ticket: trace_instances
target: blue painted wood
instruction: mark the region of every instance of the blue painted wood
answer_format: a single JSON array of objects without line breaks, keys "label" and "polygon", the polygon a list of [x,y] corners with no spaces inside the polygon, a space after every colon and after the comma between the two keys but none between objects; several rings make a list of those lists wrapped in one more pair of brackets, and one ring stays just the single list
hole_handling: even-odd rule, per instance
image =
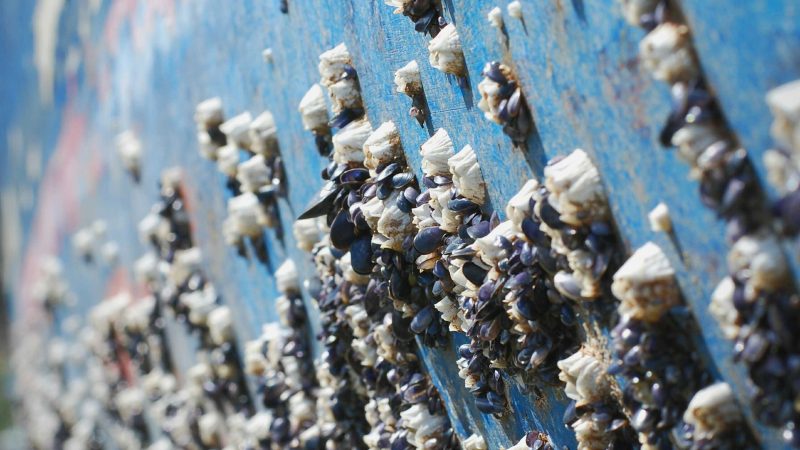
[{"label": "blue painted wood", "polygon": [[[629,252],[650,239],[663,247],[676,268],[679,282],[713,358],[709,363],[744,399],[744,370],[731,362],[732,349],[707,311],[711,291],[725,273],[724,225],[698,202],[696,182],[688,180],[686,166],[657,144],[658,131],[669,109],[668,90],[638,66],[637,53],[642,31],[623,23],[615,0],[570,0],[524,1],[522,22],[505,14],[506,0],[444,0],[447,19],[458,26],[469,71],[468,86],[429,67],[426,38],[413,32],[411,23],[378,0],[290,0],[290,15],[280,14],[278,1],[213,2],[202,0],[176,3],[169,20],[150,3],[140,1],[108,38],[103,29],[119,2],[106,7],[92,20],[90,38],[97,60],[85,59],[74,90],[67,92],[66,73],[59,73],[55,107],[20,106],[19,125],[25,132],[27,143],[39,142],[51,167],[57,166],[56,137],[71,116],[86,118],[88,127],[80,139],[77,161],[99,165],[99,177],[79,177],[80,222],[66,224],[60,239],[98,217],[108,221],[110,236],[121,244],[121,267],[129,268],[145,248],[135,239],[137,223],[157,197],[157,179],[162,168],[179,165],[183,168],[195,239],[206,256],[206,269],[228,305],[234,308],[237,337],[240,343],[258,336],[262,323],[275,320],[274,300],[278,294],[269,266],[243,260],[224,244],[220,231],[229,195],[214,164],[197,156],[192,115],[195,103],[212,96],[222,96],[227,117],[248,109],[254,116],[266,108],[274,112],[288,176],[288,197],[280,203],[283,241],[271,230],[266,232],[273,266],[291,257],[306,277],[314,273],[308,255],[296,249],[290,225],[322,184],[318,175],[326,161],[316,154],[312,135],[303,130],[296,107],[308,87],[317,80],[318,54],[344,41],[353,53],[369,118],[374,127],[389,119],[397,124],[410,165],[421,175],[418,147],[436,128],[447,128],[457,148],[470,143],[475,149],[489,184],[490,203],[499,211],[527,178],[541,175],[545,161],[579,147],[586,149],[600,168],[624,246]],[[798,76],[797,6],[790,0],[758,0],[719,14],[723,1],[682,1],[698,42],[699,55],[731,123],[753,155],[769,147],[769,115],[762,100],[766,89]],[[421,349],[425,365],[442,394],[457,432],[463,437],[478,431],[494,449],[509,445],[531,429],[548,431],[559,446],[575,447],[574,434],[560,422],[566,401],[560,389],[542,388],[543,398],[537,398],[521,382],[509,378],[511,415],[503,421],[479,413],[457,374],[455,349],[465,338],[456,334],[447,350]],[[477,109],[479,73],[486,62],[496,59],[515,67],[538,127],[524,149],[514,149],[509,139]],[[418,61],[431,115],[431,128],[422,128],[407,115],[411,100],[394,92],[393,72],[413,58]],[[100,300],[111,270],[81,266],[66,244],[61,249],[82,313]],[[114,134],[129,127],[139,134],[146,152],[142,184],[135,187],[123,172],[112,149]],[[650,232],[645,214],[661,200],[670,207],[675,233],[671,237]],[[169,329],[182,373],[192,364],[191,339],[177,325]],[[24,158],[9,155],[3,170],[3,187],[39,186],[13,170],[24,166]],[[77,1],[64,12],[63,44],[76,42]],[[485,14],[496,5],[503,8],[507,37],[488,25]],[[780,448],[776,432],[755,426],[766,447]],[[273,49],[273,62],[265,64],[260,55],[265,46]],[[314,303],[306,293],[305,302],[316,318]],[[35,220],[29,211],[22,219],[28,226]]]}]

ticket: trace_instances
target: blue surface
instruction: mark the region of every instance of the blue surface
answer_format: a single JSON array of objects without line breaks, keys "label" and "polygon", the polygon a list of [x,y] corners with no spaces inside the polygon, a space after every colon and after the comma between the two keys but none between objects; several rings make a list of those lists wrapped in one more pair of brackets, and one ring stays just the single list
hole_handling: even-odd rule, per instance
[{"label": "blue surface", "polygon": [[[413,32],[411,23],[378,0],[289,0],[290,14],[279,13],[279,1],[213,2],[209,0],[152,2],[109,0],[91,21],[89,44],[81,44],[83,64],[74,75],[58,69],[53,106],[39,104],[34,68],[27,66],[33,46],[28,26],[33,7],[25,2],[3,2],[3,60],[23,61],[0,91],[5,105],[0,117],[4,133],[19,126],[27,146],[40,145],[52,175],[71,171],[79,211],[74,219],[58,222],[58,242],[98,217],[108,221],[109,235],[121,245],[121,267],[127,267],[145,250],[136,239],[136,225],[157,197],[157,179],[162,168],[179,165],[183,168],[195,238],[206,256],[207,270],[227,304],[234,306],[237,336],[242,342],[259,335],[262,322],[275,320],[276,287],[268,266],[243,260],[223,242],[220,232],[228,195],[215,165],[197,155],[192,115],[196,102],[220,95],[228,118],[247,109],[255,116],[266,108],[274,112],[288,176],[288,197],[279,205],[285,234],[283,243],[269,230],[267,236],[273,266],[290,256],[306,276],[312,272],[309,256],[296,249],[290,224],[322,185],[318,175],[326,161],[317,155],[312,135],[303,130],[296,104],[317,77],[318,54],[343,41],[353,54],[369,119],[375,127],[389,119],[397,124],[410,165],[421,175],[419,147],[436,128],[447,128],[457,148],[473,145],[488,183],[490,201],[498,211],[529,177],[540,175],[545,161],[579,147],[586,150],[600,168],[623,245],[629,252],[651,239],[665,249],[675,267],[680,285],[713,358],[709,363],[744,399],[745,371],[731,361],[732,349],[707,311],[710,294],[725,272],[724,224],[701,204],[686,165],[658,145],[658,131],[669,110],[668,87],[651,79],[637,62],[638,42],[644,33],[622,21],[616,0],[569,0],[523,1],[523,22],[505,14],[506,0],[444,0],[446,16],[459,30],[469,72],[469,89],[428,65],[427,38]],[[757,0],[734,5],[720,0],[684,0],[682,4],[694,33],[703,66],[727,116],[763,174],[760,153],[769,147],[769,114],[762,98],[767,89],[800,76],[800,8],[794,0]],[[442,394],[459,435],[481,432],[492,449],[510,445],[530,429],[547,430],[558,446],[575,447],[574,434],[560,422],[566,401],[560,389],[542,389],[543,398],[537,398],[522,384],[509,379],[512,413],[503,422],[479,413],[457,374],[453,350],[423,350],[425,364]],[[477,107],[480,70],[489,60],[501,60],[516,69],[536,122],[536,131],[524,149],[516,149],[498,127],[485,120]],[[393,72],[413,58],[419,62],[433,129],[422,128],[408,116],[411,100],[394,92]],[[60,248],[82,311],[101,299],[111,271],[83,267],[64,244]],[[125,129],[134,129],[145,147],[142,183],[136,187],[124,173],[114,153],[113,136]],[[39,180],[25,177],[25,157],[6,148],[2,168],[4,189],[38,188]],[[69,45],[78,45],[77,18],[81,2],[68,2],[61,19],[57,67],[63,67]],[[670,207],[675,238],[650,232],[646,215],[661,200]],[[42,192],[33,206],[20,212],[26,239],[42,215],[43,195],[64,200],[65,192]],[[508,38],[487,24],[486,13],[495,6],[502,7]],[[191,364],[190,340],[174,329],[182,369]],[[87,121],[74,146],[63,144],[77,119]],[[776,431],[757,428],[766,447],[780,448]],[[260,51],[273,48],[273,62],[264,63]],[[65,165],[58,155],[72,154],[77,165]],[[23,270],[20,259],[10,273]],[[21,276],[8,281],[17,289]],[[796,261],[794,244],[786,248]],[[453,349],[464,337],[454,336]]]}]

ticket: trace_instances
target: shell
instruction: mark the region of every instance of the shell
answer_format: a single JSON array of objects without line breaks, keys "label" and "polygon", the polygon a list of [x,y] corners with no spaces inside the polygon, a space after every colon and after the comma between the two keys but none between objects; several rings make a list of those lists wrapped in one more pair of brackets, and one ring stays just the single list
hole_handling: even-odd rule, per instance
[{"label": "shell", "polygon": [[321,78],[320,83],[328,88],[333,84],[338,81],[347,66],[352,64],[352,58],[345,44],[341,43],[335,47],[320,54],[318,68]]},{"label": "shell", "polygon": [[230,308],[226,306],[218,306],[208,314],[207,322],[211,339],[216,345],[221,345],[233,339],[233,333],[232,314]]},{"label": "shell", "polygon": [[199,432],[202,443],[207,446],[217,447],[219,442],[220,436],[219,436],[223,429],[223,421],[222,417],[218,412],[210,411],[200,416],[198,423]]},{"label": "shell", "polygon": [[217,97],[214,97],[200,102],[195,109],[194,119],[199,128],[206,129],[219,125],[224,121],[223,104],[221,98]]},{"label": "shell", "polygon": [[517,443],[512,446],[507,448],[506,450],[530,450],[530,448],[527,444],[527,436],[523,436]]},{"label": "shell", "polygon": [[298,109],[301,114],[303,124],[305,129],[317,133],[325,133],[329,130],[328,123],[328,117],[327,106],[325,100],[325,94],[322,88],[319,84],[314,84],[308,90],[299,103]]},{"label": "shell", "polygon": [[345,109],[353,109],[362,107],[362,102],[359,85],[356,79],[352,78],[347,78],[336,82],[328,86],[329,93],[333,106],[333,110],[337,113]]},{"label": "shell", "polygon": [[606,195],[600,177],[599,171],[585,152],[581,149],[577,149],[559,161],[544,167],[545,184],[550,193],[549,200],[552,205],[560,214],[560,219],[567,224],[575,226],[588,225],[595,221],[601,221],[607,219],[609,214]]},{"label": "shell", "polygon": [[494,243],[499,236],[503,236],[512,241],[518,237],[519,233],[515,228],[513,222],[508,220],[501,223],[497,226],[487,235],[482,238],[476,239],[472,245],[476,250],[478,255],[484,263],[490,266],[494,266],[503,256],[503,249]]},{"label": "shell", "polygon": [[655,10],[660,0],[619,0],[625,20],[630,24],[636,26],[641,26],[641,16],[648,14],[652,14]]},{"label": "shell", "polygon": [[430,64],[435,68],[445,73],[461,76],[466,75],[466,68],[460,40],[457,30],[453,24],[448,24],[429,42],[428,47]]},{"label": "shell", "polygon": [[763,162],[767,172],[768,181],[783,195],[792,192],[800,187],[800,167],[798,167],[799,160],[793,160],[791,156],[779,150],[771,149],[765,152],[763,158]]},{"label": "shell", "polygon": [[752,234],[741,237],[733,246],[729,252],[727,260],[729,271],[747,280],[746,289],[747,298],[754,298],[755,293],[762,292],[772,292],[781,288],[787,284],[789,276],[787,264],[779,243],[773,235],[763,232],[758,234]]},{"label": "shell", "polygon": [[236,178],[240,184],[240,190],[243,192],[257,192],[261,188],[272,183],[269,169],[264,158],[261,154],[258,154],[239,164],[236,173]]},{"label": "shell", "polygon": [[502,29],[504,25],[503,20],[502,14],[502,10],[498,7],[494,7],[487,15],[487,19],[491,26],[497,29]]},{"label": "shell", "polygon": [[486,190],[486,185],[474,150],[470,145],[466,145],[462,150],[448,159],[448,165],[453,178],[453,183],[461,195],[475,203],[481,205],[485,202]]},{"label": "shell", "polygon": [[672,224],[668,206],[665,203],[661,202],[648,213],[648,220],[652,231],[670,233],[672,230]]},{"label": "shell", "polygon": [[206,325],[210,312],[216,308],[216,304],[217,296],[214,287],[207,287],[202,290],[184,293],[179,296],[179,300],[181,304],[189,309],[188,319],[190,323],[201,326]]},{"label": "shell", "polygon": [[316,217],[311,219],[296,220],[293,226],[293,234],[297,243],[298,248],[307,252],[311,252],[315,244],[320,240],[322,232],[319,221]]},{"label": "shell", "polygon": [[217,153],[217,166],[220,172],[229,177],[235,177],[237,173],[237,169],[240,161],[239,149],[237,146],[229,144],[220,148]]},{"label": "shell", "polygon": [[100,252],[101,257],[106,264],[111,265],[116,264],[119,260],[119,255],[120,249],[118,244],[114,241],[105,242],[101,247]]},{"label": "shell", "polygon": [[262,207],[256,195],[252,193],[247,192],[228,200],[227,208],[228,210],[228,217],[226,221],[232,232],[239,236],[257,237],[263,233],[262,227],[266,225],[267,219]]},{"label": "shell", "polygon": [[466,439],[462,443],[462,450],[487,450],[487,445],[483,437],[479,435],[473,433]]},{"label": "shell", "polygon": [[520,20],[523,18],[522,11],[522,6],[520,1],[516,0],[511,2],[507,6],[507,11],[510,16]]},{"label": "shell", "polygon": [[566,383],[565,394],[571,399],[576,401],[578,406],[580,406],[599,401],[606,397],[610,391],[610,386],[606,374],[606,369],[604,365],[587,351],[585,347],[565,359],[558,361],[557,365],[560,370],[559,379]]},{"label": "shell", "polygon": [[727,383],[719,382],[700,390],[692,398],[683,416],[684,421],[694,427],[694,440],[712,440],[718,435],[737,426],[743,421],[742,414],[734,398],[731,387]]},{"label": "shell", "polygon": [[264,111],[251,122],[249,128],[249,138],[251,145],[251,150],[255,153],[266,156],[274,155],[278,152],[277,143],[277,128],[273,114],[269,111]]},{"label": "shell", "polygon": [[668,22],[660,25],[645,36],[640,43],[639,48],[640,58],[645,68],[649,70],[655,79],[672,84],[681,81],[687,81],[698,77],[698,68],[691,40],[690,29],[685,25]]},{"label": "shell", "polygon": [[711,296],[711,300],[709,306],[709,311],[719,324],[721,330],[726,338],[730,340],[736,339],[739,333],[741,321],[740,315],[734,304],[735,283],[731,277],[725,277],[716,287]]},{"label": "shell", "polygon": [[300,291],[300,286],[299,279],[296,267],[293,261],[288,259],[276,270],[275,275],[276,283],[279,291],[285,294],[296,293]]},{"label": "shell", "polygon": [[772,136],[780,146],[792,151],[795,155],[800,154],[800,80],[796,80],[771,89],[766,96],[766,101],[773,115],[773,121],[770,130]]},{"label": "shell", "polygon": [[446,175],[450,175],[448,161],[455,153],[453,144],[446,130],[441,128],[424,143],[420,146],[420,152],[423,158],[422,165],[422,170],[426,176]]},{"label": "shell", "polygon": [[233,144],[243,149],[249,149],[251,145],[250,127],[252,122],[252,115],[248,112],[244,112],[226,121],[219,126],[220,130],[225,134],[228,139],[229,145]]},{"label": "shell", "polygon": [[679,289],[675,280],[675,272],[666,256],[658,245],[648,242],[634,253],[619,269],[613,276],[612,292],[621,302],[618,308],[620,315],[650,322],[656,322],[674,306],[681,302]]},{"label": "shell", "polygon": [[394,199],[403,193],[398,193],[391,196],[389,200],[385,203],[385,206],[377,223],[377,232],[393,241],[393,243],[383,245],[402,251],[402,244],[405,237],[413,233],[415,229],[412,216],[404,212],[397,207]]},{"label": "shell", "polygon": [[116,139],[116,144],[117,152],[126,170],[133,174],[137,174],[141,170],[142,151],[142,147],[141,143],[132,131],[126,131],[119,134]]},{"label": "shell", "polygon": [[197,138],[199,146],[198,149],[199,152],[202,157],[211,160],[215,160],[217,157],[217,152],[219,148],[219,145],[212,141],[208,133],[204,131],[197,131]]},{"label": "shell", "polygon": [[369,135],[363,146],[364,156],[364,164],[368,169],[377,170],[378,166],[389,163],[403,156],[399,133],[395,125],[391,120],[383,123]]},{"label": "shell", "polygon": [[192,247],[185,250],[176,250],[174,256],[173,262],[170,267],[169,274],[170,281],[177,286],[183,285],[188,279],[191,276],[202,271],[203,258],[202,251],[197,247]]},{"label": "shell", "polygon": [[393,12],[395,14],[403,14],[406,5],[411,4],[413,0],[383,0],[386,5],[396,8]]},{"label": "shell", "polygon": [[83,259],[90,259],[92,256],[95,237],[91,229],[87,228],[81,228],[72,237],[71,241],[74,249]]},{"label": "shell", "polygon": [[419,67],[416,60],[412,60],[404,66],[396,70],[394,76],[394,82],[396,87],[396,91],[411,97],[418,95],[422,92],[422,84]]},{"label": "shell", "polygon": [[514,225],[516,231],[521,233],[521,224],[524,219],[530,217],[532,213],[530,206],[531,202],[531,198],[535,197],[540,185],[536,179],[529,179],[509,201],[506,207],[505,211],[508,218]]},{"label": "shell", "polygon": [[724,133],[716,124],[702,123],[686,124],[674,133],[671,139],[671,143],[678,148],[678,152],[680,157],[691,165],[696,166],[703,153],[707,148],[716,142],[725,139]]},{"label": "shell", "polygon": [[339,163],[360,163],[364,161],[364,156],[363,147],[373,130],[371,125],[367,119],[362,119],[351,122],[334,135],[333,140],[333,145],[334,149],[333,160]]}]

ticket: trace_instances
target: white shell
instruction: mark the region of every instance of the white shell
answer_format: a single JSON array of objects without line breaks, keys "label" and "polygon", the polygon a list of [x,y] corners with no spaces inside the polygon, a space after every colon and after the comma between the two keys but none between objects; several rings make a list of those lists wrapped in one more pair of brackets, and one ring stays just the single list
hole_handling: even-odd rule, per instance
[{"label": "white shell", "polygon": [[311,219],[296,220],[293,226],[293,234],[297,243],[298,248],[307,252],[310,252],[321,237],[321,231],[319,223],[315,217]]},{"label": "white shell", "polygon": [[[786,284],[789,277],[788,267],[779,243],[775,237],[766,233],[744,235],[733,246],[727,257],[729,272],[737,274],[747,280],[747,291],[764,292],[773,292]],[[750,298],[749,292],[746,297]]]},{"label": "white shell", "polygon": [[224,119],[223,106],[221,98],[215,97],[203,101],[198,104],[195,109],[194,119],[198,126],[204,129],[221,124]]},{"label": "white shell", "polygon": [[741,423],[743,419],[741,411],[734,398],[731,387],[727,383],[719,382],[700,390],[693,396],[683,416],[684,421],[694,427],[693,437],[695,441],[702,440],[713,440],[718,434],[731,429]]},{"label": "white shell", "polygon": [[522,15],[522,6],[520,1],[516,0],[511,2],[507,6],[507,11],[510,16],[521,20],[523,16]]},{"label": "white shell", "polygon": [[294,262],[290,259],[288,259],[276,270],[275,275],[277,286],[279,291],[285,294],[299,292],[300,288],[299,280],[297,270]]},{"label": "white shell", "polygon": [[393,12],[395,14],[402,14],[406,5],[411,3],[413,0],[384,0],[384,3],[389,6],[396,8]]},{"label": "white shell", "polygon": [[345,44],[341,43],[335,47],[320,54],[318,68],[321,78],[320,83],[328,87],[337,81],[344,72],[346,65],[352,65],[352,58]]},{"label": "white shell", "polygon": [[328,115],[327,106],[325,100],[325,94],[322,88],[319,84],[314,84],[308,90],[299,103],[298,109],[301,114],[303,124],[305,129],[311,131],[318,133],[325,133],[328,129]]},{"label": "white shell", "polygon": [[693,79],[697,74],[697,65],[691,41],[690,29],[685,25],[667,22],[658,26],[643,38],[639,46],[639,54],[644,67],[649,70],[656,79],[672,84],[681,81]]},{"label": "white shell", "polygon": [[141,143],[132,131],[126,131],[119,134],[116,139],[116,148],[124,167],[131,173],[138,173],[141,167],[142,151],[142,147]]},{"label": "white shell", "polygon": [[399,133],[395,125],[391,120],[383,123],[369,135],[363,146],[364,156],[364,165],[369,169],[376,170],[379,165],[388,163],[402,156],[402,150]]},{"label": "white shell", "polygon": [[87,258],[92,256],[95,237],[90,228],[81,228],[72,237],[72,245],[76,252],[83,258]]},{"label": "white shell", "polygon": [[361,210],[368,225],[373,231],[377,231],[378,223],[385,207],[385,203],[376,197],[372,198],[361,206]]},{"label": "white shell", "polygon": [[363,147],[373,130],[371,125],[367,119],[362,119],[351,122],[334,135],[333,140],[333,147],[334,149],[333,160],[339,163],[349,163],[353,162],[358,163],[364,161],[364,156]]},{"label": "white shell", "polygon": [[427,407],[418,403],[400,413],[401,417],[406,423],[408,433],[407,438],[408,442],[413,446],[417,448],[425,448],[425,442],[431,438],[441,434],[442,430],[447,424],[446,418],[442,416],[430,414]]},{"label": "white shell", "polygon": [[566,384],[565,391],[568,398],[576,401],[578,406],[601,400],[608,395],[610,387],[606,373],[606,367],[584,348],[557,363],[560,370],[559,379]]},{"label": "white shell", "polygon": [[202,290],[189,292],[181,294],[179,298],[180,303],[187,307],[189,311],[188,319],[190,323],[197,325],[206,325],[210,312],[216,308],[216,293],[213,287],[209,287]]},{"label": "white shell", "polygon": [[449,158],[448,162],[454,185],[462,196],[479,205],[483,205],[485,201],[486,191],[486,187],[477,158],[473,148],[467,144],[462,150]]},{"label": "white shell", "polygon": [[228,145],[232,145],[232,144],[244,149],[249,149],[251,143],[249,130],[252,122],[252,115],[248,112],[244,112],[222,123],[219,128],[225,134],[228,139]]},{"label": "white shell", "polygon": [[686,124],[674,133],[670,142],[678,148],[679,156],[685,161],[692,165],[700,165],[699,160],[707,148],[716,142],[725,139],[721,129],[714,124],[702,123]]},{"label": "white shell", "polygon": [[198,423],[199,433],[203,444],[212,447],[217,446],[219,439],[219,434],[221,433],[223,426],[223,420],[220,414],[213,411],[211,411],[204,414],[199,418]]},{"label": "white shell", "polygon": [[524,219],[530,217],[532,212],[530,209],[530,201],[539,188],[539,182],[535,179],[529,179],[509,201],[506,207],[505,211],[508,218],[514,225],[516,231],[521,232],[521,224]]},{"label": "white shell", "polygon": [[422,163],[422,169],[426,176],[446,175],[450,175],[448,162],[449,158],[454,155],[454,146],[446,130],[441,128],[422,145],[421,144],[420,152],[423,158]]},{"label": "white shell", "polygon": [[548,198],[553,207],[560,213],[560,218],[563,222],[575,226],[587,225],[595,221],[606,220],[609,214],[606,195],[600,177],[599,171],[585,152],[581,149],[577,149],[556,163],[544,167],[545,185],[551,194]]},{"label": "white shell", "polygon": [[273,114],[269,111],[264,111],[250,123],[249,130],[251,149],[254,153],[260,154],[266,156],[270,156],[277,153],[277,128]]},{"label": "white shell", "polygon": [[216,345],[221,345],[229,341],[233,338],[233,331],[232,316],[230,308],[226,306],[218,306],[208,314],[207,322],[211,339]]},{"label": "white shell", "polygon": [[473,433],[466,439],[462,443],[462,450],[487,450],[487,445],[483,437],[479,435]]},{"label": "white shell", "polygon": [[240,160],[239,147],[229,144],[219,148],[217,155],[217,166],[220,172],[229,177],[236,177],[238,167]]},{"label": "white shell", "polygon": [[640,26],[641,22],[640,20],[643,15],[653,13],[660,0],[619,0],[625,20],[630,24],[636,26]]},{"label": "white shell", "polygon": [[794,159],[787,154],[779,150],[771,149],[764,152],[763,161],[766,168],[768,181],[778,190],[778,192],[784,195],[797,189],[800,185],[800,172],[798,164],[800,164],[800,158]]},{"label": "white shell", "polygon": [[404,238],[415,231],[412,215],[401,211],[396,204],[396,199],[398,195],[404,195],[401,193],[395,193],[385,202],[385,206],[377,223],[377,232],[390,239],[393,243],[383,244],[398,250],[402,249],[402,243]]},{"label": "white shell", "polygon": [[800,80],[796,80],[777,87],[769,91],[766,96],[766,101],[773,115],[773,122],[770,130],[773,138],[782,146],[791,151],[796,155],[800,153]]},{"label": "white shell", "polygon": [[182,285],[192,275],[201,271],[203,259],[202,252],[198,247],[193,247],[183,250],[176,250],[174,256],[173,262],[170,268],[169,276],[171,281],[177,286]]},{"label": "white shell", "polygon": [[345,109],[349,109],[358,108],[362,106],[362,101],[358,82],[354,79],[348,78],[336,82],[328,86],[329,93],[333,106],[333,110],[337,113]]},{"label": "white shell", "polygon": [[272,180],[265,159],[260,153],[239,164],[236,173],[236,177],[240,185],[241,192],[256,192],[264,186],[271,184]]},{"label": "white shell", "polygon": [[240,236],[256,237],[261,235],[263,231],[262,227],[266,225],[267,219],[258,198],[255,194],[247,192],[228,200],[228,223],[231,231]]},{"label": "white shell", "polygon": [[530,448],[527,444],[526,440],[527,436],[523,436],[516,444],[506,449],[507,450],[530,450]]},{"label": "white shell", "polygon": [[503,22],[502,11],[499,7],[494,7],[487,15],[487,19],[491,26],[498,29],[502,29],[504,24]]},{"label": "white shell", "polygon": [[428,43],[429,61],[432,66],[440,71],[458,76],[464,76],[466,73],[466,68],[460,40],[458,33],[453,24],[448,24]]},{"label": "white shell", "polygon": [[665,203],[661,202],[648,213],[648,220],[652,231],[657,232],[663,232],[668,233],[672,231],[672,225],[668,206]]},{"label": "white shell", "polygon": [[711,296],[711,300],[709,306],[709,312],[717,321],[723,334],[727,339],[732,340],[738,336],[740,328],[741,318],[739,313],[734,305],[735,283],[731,277],[725,277],[716,287]]},{"label": "white shell", "polygon": [[394,75],[394,81],[397,92],[413,97],[421,93],[422,89],[422,84],[419,67],[416,60],[412,60],[404,66],[397,70]]},{"label": "white shell", "polygon": [[650,322],[656,322],[670,309],[681,301],[678,287],[675,278],[675,272],[666,256],[658,245],[648,242],[634,253],[620,268],[613,276],[612,292],[621,302],[618,308],[620,315]]},{"label": "white shell", "polygon": [[273,60],[273,52],[272,48],[265,48],[262,52],[262,56],[263,60],[267,63],[271,63]]}]

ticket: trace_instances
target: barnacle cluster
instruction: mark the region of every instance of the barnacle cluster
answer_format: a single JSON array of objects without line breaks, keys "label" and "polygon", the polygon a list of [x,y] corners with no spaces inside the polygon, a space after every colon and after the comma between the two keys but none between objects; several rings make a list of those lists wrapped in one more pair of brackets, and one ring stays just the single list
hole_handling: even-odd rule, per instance
[{"label": "barnacle cluster", "polygon": [[482,72],[483,80],[477,85],[481,98],[478,105],[487,119],[503,126],[503,131],[517,144],[524,142],[532,127],[532,120],[530,111],[518,81],[510,67],[497,61],[493,61],[486,64]]},{"label": "barnacle cluster", "polygon": [[440,31],[443,25],[442,8],[440,0],[384,0],[387,5],[395,8],[394,13],[403,15],[409,18],[414,24],[415,31],[435,37]]},{"label": "barnacle cluster", "polygon": [[[702,436],[687,431],[683,418],[692,397],[696,391],[712,382],[711,374],[704,364],[700,352],[691,339],[697,328],[691,317],[680,313],[682,302],[671,264],[664,253],[656,244],[649,242],[637,250],[618,270],[613,277],[612,291],[620,301],[618,309],[621,320],[611,333],[615,359],[608,372],[620,376],[627,381],[623,394],[623,403],[631,411],[632,425],[639,435],[641,444],[655,448],[666,448],[675,445],[703,448],[705,444]],[[715,436],[714,443],[719,448],[734,448],[753,442],[748,430],[744,427],[729,432],[723,441],[720,436]],[[737,406],[733,404],[734,413],[741,415]]]},{"label": "barnacle cluster", "polygon": [[[752,164],[727,125],[716,99],[708,90],[694,50],[690,30],[674,2],[630,0],[622,3],[626,19],[633,24],[649,31],[640,44],[640,60],[655,78],[671,85],[674,108],[661,134],[662,144],[676,146],[680,154],[692,167],[692,176],[699,180],[701,201],[726,221],[726,238],[732,245],[728,257],[729,278],[724,279],[713,296],[711,308],[725,334],[736,341],[737,358],[746,364],[753,387],[750,392],[758,419],[772,426],[784,426],[784,438],[796,445],[800,444],[800,415],[793,406],[800,394],[793,380],[798,376],[792,361],[798,358],[796,327],[786,326],[800,316],[800,310],[793,299],[797,294],[786,274],[784,256],[769,226],[770,218]],[[793,100],[783,94],[791,93],[792,88],[788,87],[780,96],[785,103],[772,96],[768,101],[777,117],[772,132],[780,144],[793,143]],[[767,153],[767,166],[784,165],[787,169],[773,171],[770,177],[780,184],[791,183],[792,165],[778,152]],[[791,195],[776,207],[780,216],[791,215]],[[791,219],[787,228],[791,231]]]},{"label": "barnacle cluster", "polygon": [[113,265],[117,262],[119,251],[119,245],[114,241],[107,238],[107,223],[103,220],[95,220],[94,222],[76,231],[73,235],[71,240],[73,248],[76,253],[85,263],[89,264],[99,260],[109,265]]}]

